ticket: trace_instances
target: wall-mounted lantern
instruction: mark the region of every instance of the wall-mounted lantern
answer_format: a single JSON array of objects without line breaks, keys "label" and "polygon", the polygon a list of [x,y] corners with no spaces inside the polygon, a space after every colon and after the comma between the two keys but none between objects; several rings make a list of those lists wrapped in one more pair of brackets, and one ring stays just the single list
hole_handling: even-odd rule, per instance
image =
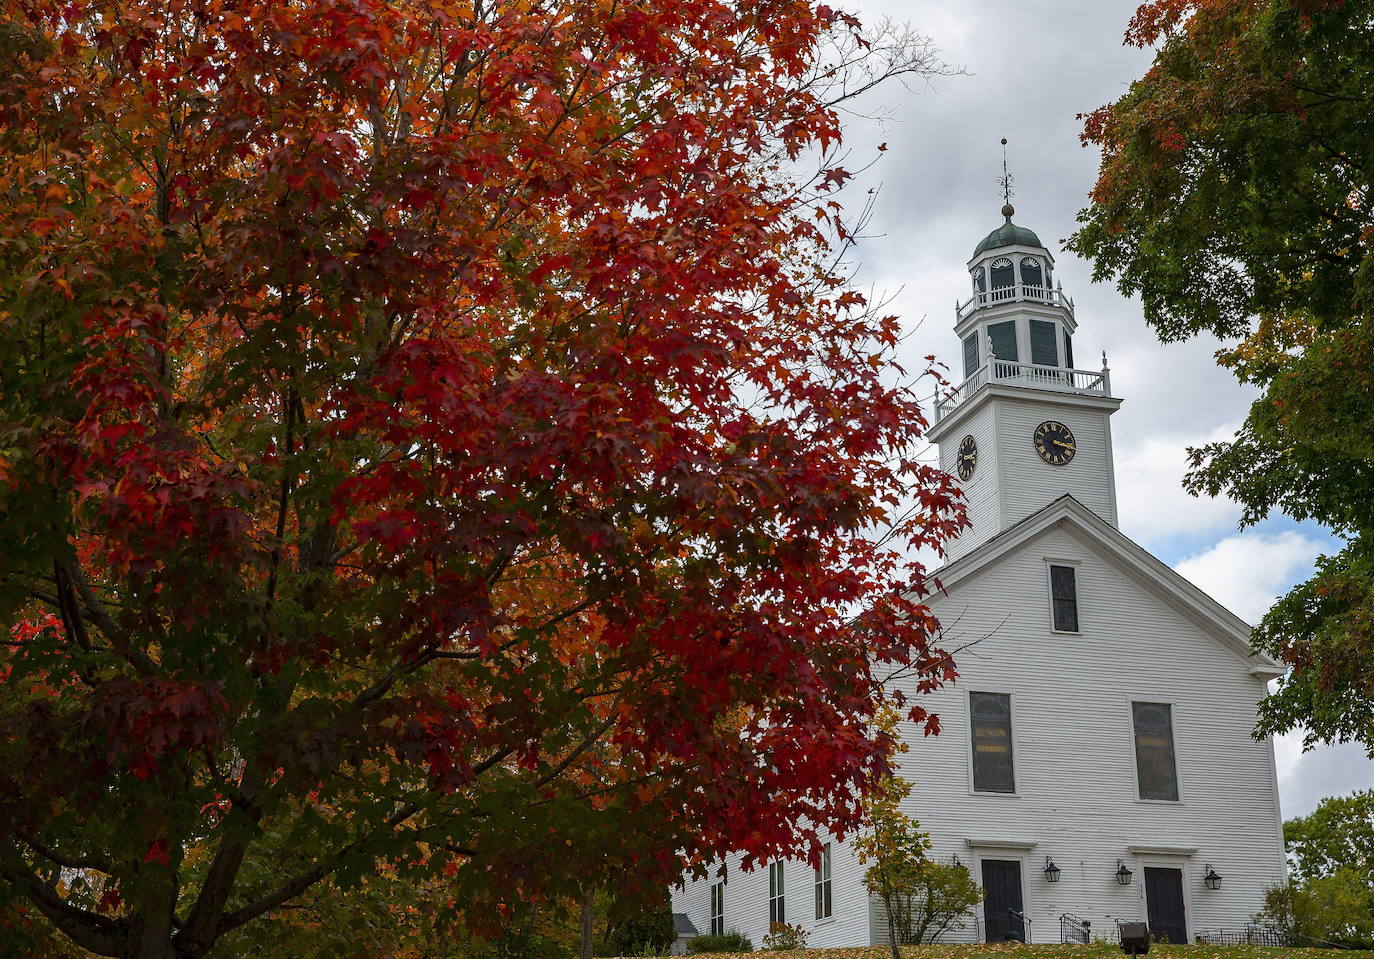
[{"label": "wall-mounted lantern", "polygon": [[1118,869],[1115,874],[1117,882],[1123,886],[1131,884],[1133,873],[1120,858],[1118,861]]},{"label": "wall-mounted lantern", "polygon": [[967,867],[956,853],[951,855],[951,863],[954,867],[963,869],[967,872]]},{"label": "wall-mounted lantern", "polygon": [[1206,871],[1203,880],[1205,887],[1211,890],[1215,890],[1220,888],[1222,877],[1218,874],[1209,862],[1205,867]]},{"label": "wall-mounted lantern", "polygon": [[1046,856],[1046,864],[1043,871],[1047,881],[1051,883],[1056,883],[1060,880],[1061,872],[1060,868],[1054,863],[1051,857]]}]

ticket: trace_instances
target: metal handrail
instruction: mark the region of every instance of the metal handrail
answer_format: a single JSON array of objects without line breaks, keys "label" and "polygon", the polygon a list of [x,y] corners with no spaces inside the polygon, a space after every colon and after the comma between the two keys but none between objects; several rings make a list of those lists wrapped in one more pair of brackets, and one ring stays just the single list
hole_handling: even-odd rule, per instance
[{"label": "metal handrail", "polygon": [[1031,929],[1033,921],[1021,911],[1014,908],[1008,907],[1008,918],[1021,921],[1024,934],[1023,942],[1027,943],[1031,943]]},{"label": "metal handrail", "polygon": [[1091,940],[1091,925],[1090,921],[1069,913],[1064,913],[1059,917],[1061,926],[1061,943],[1076,942],[1087,945]]}]

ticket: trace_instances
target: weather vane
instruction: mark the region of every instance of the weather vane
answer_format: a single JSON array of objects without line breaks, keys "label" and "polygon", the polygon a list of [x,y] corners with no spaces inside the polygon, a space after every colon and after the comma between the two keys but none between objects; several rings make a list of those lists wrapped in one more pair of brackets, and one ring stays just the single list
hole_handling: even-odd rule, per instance
[{"label": "weather vane", "polygon": [[1009,174],[1007,164],[1007,140],[1004,136],[1001,140],[1003,157],[1003,175],[998,181],[1004,192],[1004,206],[1002,210],[1003,215],[1009,220],[1014,213],[1014,209],[1011,203],[1011,199],[1014,194],[1012,189],[1014,178]]}]

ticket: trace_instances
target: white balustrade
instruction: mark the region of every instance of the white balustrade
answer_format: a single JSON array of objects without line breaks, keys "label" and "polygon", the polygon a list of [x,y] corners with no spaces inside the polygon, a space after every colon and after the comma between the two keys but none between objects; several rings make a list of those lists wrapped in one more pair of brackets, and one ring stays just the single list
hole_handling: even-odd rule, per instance
[{"label": "white balustrade", "polygon": [[1106,396],[1110,396],[1110,381],[1104,355],[1104,368],[1098,371],[1063,368],[995,359],[985,363],[962,383],[935,396],[934,413],[936,422],[951,414],[957,407],[988,383],[1022,386],[1031,388]]},{"label": "white balustrade", "polygon": [[1062,289],[1017,283],[1012,285],[993,288],[989,290],[977,292],[968,300],[956,306],[957,317],[960,322],[977,309],[1015,301],[1030,301],[1063,308],[1072,315],[1074,307],[1072,300],[1063,293]]}]

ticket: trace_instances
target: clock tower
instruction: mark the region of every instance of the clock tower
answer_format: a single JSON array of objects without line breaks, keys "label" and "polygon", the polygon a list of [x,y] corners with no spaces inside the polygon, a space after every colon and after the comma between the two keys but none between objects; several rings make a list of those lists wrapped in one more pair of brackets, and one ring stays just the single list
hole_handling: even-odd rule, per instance
[{"label": "clock tower", "polygon": [[948,547],[950,560],[958,559],[1043,506],[1068,493],[1112,526],[1118,525],[1109,418],[1122,401],[1111,396],[1108,368],[1093,370],[1075,369],[1073,337],[1077,327],[1073,303],[1054,279],[1054,258],[1033,231],[1011,222],[1015,211],[1009,202],[1001,209],[1005,222],[980,241],[968,263],[972,287],[970,299],[955,306],[955,331],[962,345],[962,381],[936,395],[930,438],[939,445],[941,468],[958,477],[972,526]]}]

